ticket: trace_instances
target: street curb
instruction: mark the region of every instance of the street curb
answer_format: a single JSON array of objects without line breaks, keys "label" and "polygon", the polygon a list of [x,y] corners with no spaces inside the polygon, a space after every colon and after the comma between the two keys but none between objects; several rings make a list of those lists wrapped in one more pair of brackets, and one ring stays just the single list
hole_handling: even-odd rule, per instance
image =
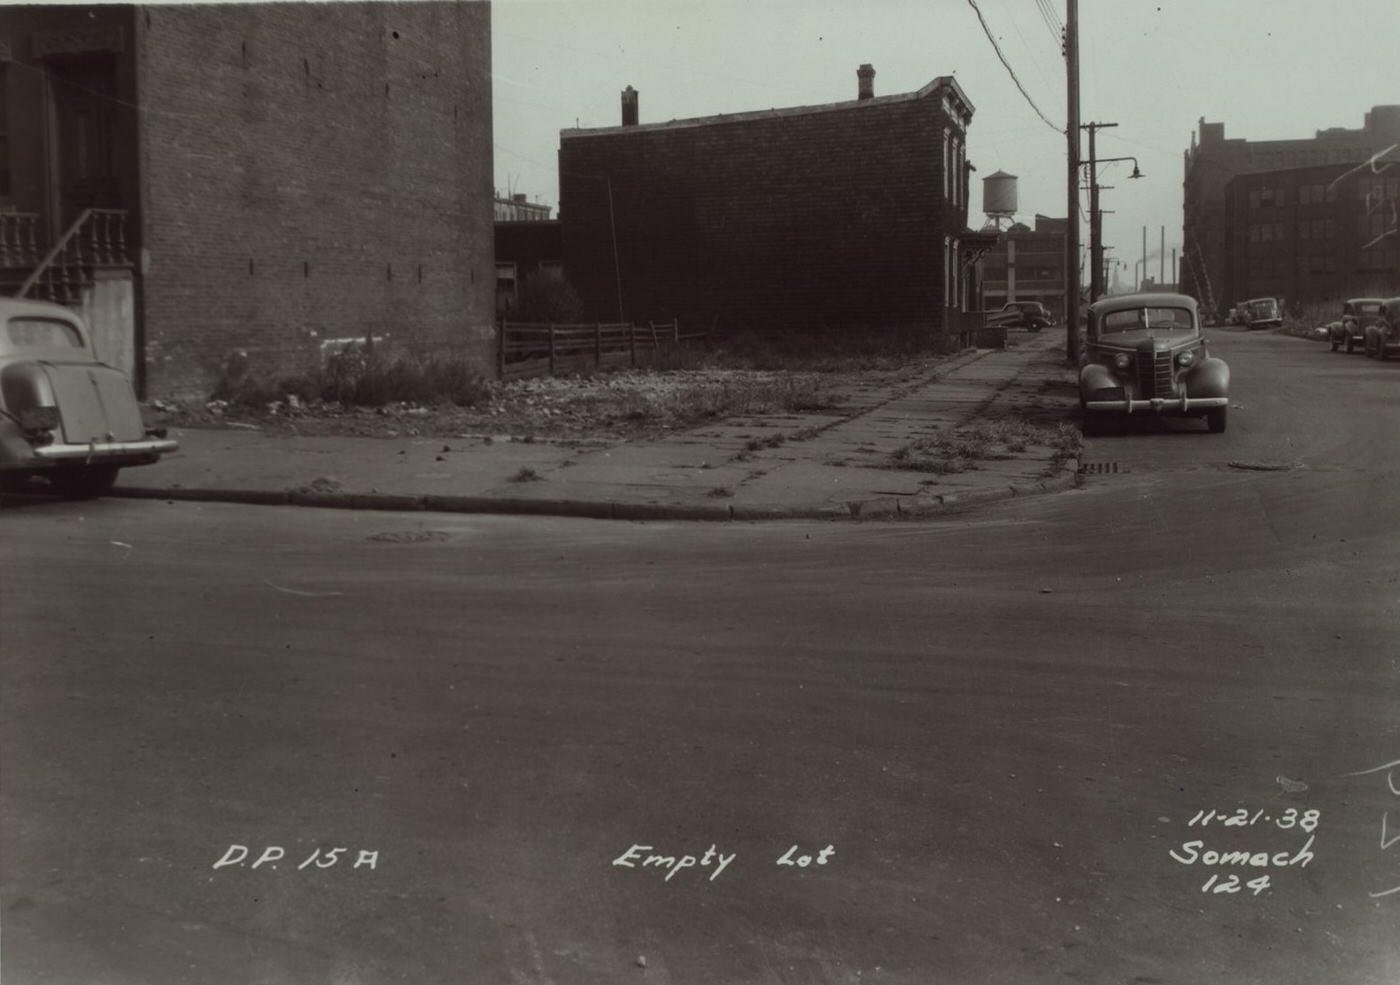
[{"label": "street curb", "polygon": [[820,507],[676,505],[603,501],[508,499],[470,496],[324,492],[300,490],[278,491],[208,488],[169,488],[118,486],[109,495],[114,498],[228,503],[241,505],[288,506],[346,510],[540,516],[627,521],[753,522],[779,520],[858,520],[929,516],[1001,500],[1064,490],[1075,486],[1080,462],[1074,458],[1054,476],[1033,484],[1018,484],[904,500],[890,496]]}]

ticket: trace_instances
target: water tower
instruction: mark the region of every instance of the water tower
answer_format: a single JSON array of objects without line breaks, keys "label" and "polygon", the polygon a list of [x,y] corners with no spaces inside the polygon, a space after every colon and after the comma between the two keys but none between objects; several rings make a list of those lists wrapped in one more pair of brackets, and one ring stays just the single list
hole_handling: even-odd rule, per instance
[{"label": "water tower", "polygon": [[1017,176],[999,171],[983,178],[983,210],[991,224],[1000,232],[1002,219],[1011,222],[1018,208],[1017,195]]}]

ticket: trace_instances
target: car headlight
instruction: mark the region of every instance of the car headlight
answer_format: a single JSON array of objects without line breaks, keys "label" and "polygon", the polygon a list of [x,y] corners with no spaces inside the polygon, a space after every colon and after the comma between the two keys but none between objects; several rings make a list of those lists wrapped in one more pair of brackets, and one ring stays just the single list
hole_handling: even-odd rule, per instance
[{"label": "car headlight", "polygon": [[1113,365],[1120,370],[1127,370],[1131,364],[1131,357],[1126,353],[1119,353],[1114,356]]},{"label": "car headlight", "polygon": [[1178,355],[1176,361],[1178,366],[1185,368],[1191,366],[1194,362],[1194,352],[1190,351],[1184,351]]}]

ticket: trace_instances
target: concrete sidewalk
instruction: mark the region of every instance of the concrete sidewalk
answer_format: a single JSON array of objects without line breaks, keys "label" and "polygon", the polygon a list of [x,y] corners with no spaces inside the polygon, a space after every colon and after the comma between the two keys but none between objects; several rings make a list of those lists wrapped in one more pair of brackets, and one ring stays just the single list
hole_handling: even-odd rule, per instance
[{"label": "concrete sidewalk", "polygon": [[840,412],[737,417],[658,440],[616,442],[517,440],[504,436],[382,438],[289,436],[255,431],[187,429],[173,432],[182,449],[153,466],[125,470],[113,495],[347,508],[556,515],[617,519],[736,520],[782,518],[841,518],[935,513],[977,502],[1071,487],[1079,464],[1039,445],[977,461],[974,468],[946,474],[881,467],[900,448],[919,438],[984,421],[1017,417],[1052,426],[1073,411],[1076,391],[1056,332],[1037,334],[1013,333],[1007,350],[980,350],[952,357],[925,380],[855,393]]}]

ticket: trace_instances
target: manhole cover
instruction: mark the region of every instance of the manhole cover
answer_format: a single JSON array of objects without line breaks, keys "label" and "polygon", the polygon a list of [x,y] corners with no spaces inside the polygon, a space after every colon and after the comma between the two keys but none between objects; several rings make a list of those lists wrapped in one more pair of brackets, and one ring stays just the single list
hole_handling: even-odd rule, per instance
[{"label": "manhole cover", "polygon": [[1120,474],[1130,471],[1127,467],[1117,462],[1089,462],[1082,463],[1079,469],[1079,474]]}]

